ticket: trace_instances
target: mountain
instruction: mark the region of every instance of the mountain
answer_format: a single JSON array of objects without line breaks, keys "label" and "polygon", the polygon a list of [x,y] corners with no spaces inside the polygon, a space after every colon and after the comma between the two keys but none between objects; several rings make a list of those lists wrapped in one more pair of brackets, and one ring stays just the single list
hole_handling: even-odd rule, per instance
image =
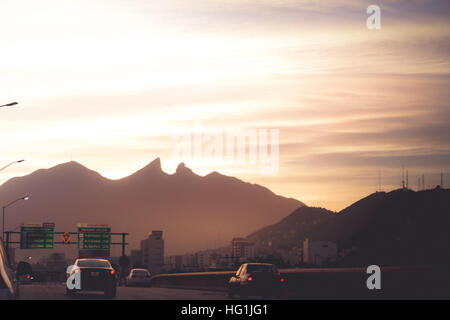
[{"label": "mountain", "polygon": [[322,225],[325,221],[334,220],[337,214],[331,211],[321,208],[304,206],[297,209],[278,223],[265,227],[250,235],[247,238],[256,244],[263,246],[267,245],[269,241],[274,248],[288,249],[299,245],[299,242],[309,237],[318,237],[321,239],[326,238],[326,235],[319,236],[316,229]]},{"label": "mountain", "polygon": [[337,213],[319,208],[301,207],[279,222],[264,228],[247,237],[252,241],[261,244],[271,241],[273,246],[277,248],[290,248],[301,243],[306,237],[315,240],[327,240],[337,242],[340,248],[350,248],[354,246],[359,249],[351,258],[360,263],[395,264],[413,264],[448,263],[450,259],[450,189],[435,189],[416,192],[408,189],[401,189],[386,193],[380,192],[372,194]]},{"label": "mountain", "polygon": [[227,245],[233,237],[243,236],[264,226],[275,222],[303,204],[297,200],[278,196],[266,188],[214,172],[204,176],[197,175],[181,163],[174,174],[168,174],[162,171],[159,157],[140,170],[129,176],[119,180],[110,180],[76,162],[64,163],[51,168],[38,170],[26,176],[13,178],[0,186],[0,203],[4,204],[24,195],[29,195],[31,199],[27,201],[22,201],[7,209],[7,230],[16,228],[23,222],[56,222],[56,231],[75,231],[77,223],[83,222],[109,224],[114,232],[127,232],[131,235],[127,239],[132,248],[138,248],[140,240],[145,238],[153,230],[164,230],[166,254],[182,253],[214,247],[216,245]]}]

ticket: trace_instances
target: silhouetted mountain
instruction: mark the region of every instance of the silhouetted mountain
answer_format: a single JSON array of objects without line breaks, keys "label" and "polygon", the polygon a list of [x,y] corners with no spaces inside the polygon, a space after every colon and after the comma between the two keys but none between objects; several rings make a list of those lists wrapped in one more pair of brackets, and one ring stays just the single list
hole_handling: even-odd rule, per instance
[{"label": "silhouetted mountain", "polygon": [[318,236],[316,229],[328,220],[334,220],[336,215],[334,212],[321,208],[304,206],[297,209],[288,216],[275,224],[261,229],[247,237],[256,244],[266,246],[270,241],[274,248],[280,248],[289,249],[300,244],[305,238]]},{"label": "silhouetted mountain", "polygon": [[0,203],[4,204],[24,195],[29,195],[32,200],[20,202],[7,209],[7,230],[13,229],[23,222],[55,222],[57,231],[75,231],[77,222],[108,223],[114,232],[128,232],[132,247],[137,248],[141,239],[146,238],[151,230],[160,229],[164,231],[167,254],[180,253],[228,244],[234,236],[242,236],[280,219],[293,210],[303,205],[299,201],[278,196],[261,186],[244,182],[238,179],[214,172],[206,176],[198,176],[181,163],[174,174],[168,174],[162,171],[160,160],[156,159],[144,168],[129,176],[119,180],[111,180],[75,162],[64,163],[49,169],[38,170],[27,176],[10,179],[0,187]]},{"label": "silhouetted mountain", "polygon": [[450,190],[436,189],[417,192],[409,190],[396,190],[388,193],[382,192],[375,193],[355,203],[338,213],[334,213],[324,209],[304,207],[297,209],[290,215],[278,223],[260,230],[252,234],[248,238],[258,243],[272,241],[274,247],[290,247],[300,244],[306,237],[315,240],[329,240],[337,242],[340,248],[358,247],[358,252],[351,257],[359,263],[390,264],[422,264],[450,262]]}]

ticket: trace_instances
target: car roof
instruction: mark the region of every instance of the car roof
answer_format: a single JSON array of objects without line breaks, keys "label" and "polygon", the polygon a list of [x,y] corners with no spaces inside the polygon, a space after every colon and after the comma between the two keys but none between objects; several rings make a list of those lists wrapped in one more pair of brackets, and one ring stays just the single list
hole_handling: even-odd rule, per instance
[{"label": "car roof", "polygon": [[108,262],[110,261],[106,259],[90,258],[83,258],[81,259],[77,259],[77,261],[85,261],[89,260],[93,261],[91,260],[100,261],[104,261]]},{"label": "car roof", "polygon": [[139,268],[135,268],[130,271],[145,271],[149,272],[149,270],[147,269]]},{"label": "car roof", "polygon": [[89,258],[84,258],[82,259],[75,259],[77,260],[73,263],[76,265],[78,265],[79,262],[86,261],[94,261],[105,262],[109,264],[110,266],[111,264],[111,262],[109,260],[105,259]]}]

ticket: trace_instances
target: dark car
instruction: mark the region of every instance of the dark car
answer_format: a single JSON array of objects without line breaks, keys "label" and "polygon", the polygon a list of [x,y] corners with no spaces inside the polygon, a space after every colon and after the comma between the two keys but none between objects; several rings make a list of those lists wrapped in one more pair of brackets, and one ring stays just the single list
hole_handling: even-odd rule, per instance
[{"label": "dark car", "polygon": [[237,295],[243,298],[250,296],[273,297],[278,298],[282,296],[284,289],[285,279],[280,274],[275,265],[263,263],[245,263],[239,268],[235,275],[232,276],[229,281],[229,297],[233,298]]},{"label": "dark car", "polygon": [[151,277],[150,272],[146,269],[132,269],[126,279],[126,285],[129,286],[150,286],[151,281]]},{"label": "dark car", "polygon": [[22,285],[31,284],[34,279],[34,277],[32,275],[27,273],[28,274],[24,274],[20,275],[18,279],[20,284]]},{"label": "dark car", "polygon": [[76,273],[79,273],[81,277],[81,289],[72,289],[72,290],[67,287],[67,295],[72,295],[80,291],[103,291],[105,296],[109,298],[115,297],[116,293],[116,273],[108,260],[102,259],[77,259],[74,264],[68,278]]}]

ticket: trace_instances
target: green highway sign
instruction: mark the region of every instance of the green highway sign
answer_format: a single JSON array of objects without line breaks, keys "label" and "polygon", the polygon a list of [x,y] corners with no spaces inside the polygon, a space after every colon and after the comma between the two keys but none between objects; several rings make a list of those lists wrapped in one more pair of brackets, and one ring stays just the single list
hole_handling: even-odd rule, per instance
[{"label": "green highway sign", "polygon": [[78,224],[78,246],[79,250],[105,250],[109,251],[111,243],[111,229],[106,225],[84,224]]},{"label": "green highway sign", "polygon": [[54,249],[54,223],[45,223],[43,224],[23,224],[21,228],[20,249]]}]

